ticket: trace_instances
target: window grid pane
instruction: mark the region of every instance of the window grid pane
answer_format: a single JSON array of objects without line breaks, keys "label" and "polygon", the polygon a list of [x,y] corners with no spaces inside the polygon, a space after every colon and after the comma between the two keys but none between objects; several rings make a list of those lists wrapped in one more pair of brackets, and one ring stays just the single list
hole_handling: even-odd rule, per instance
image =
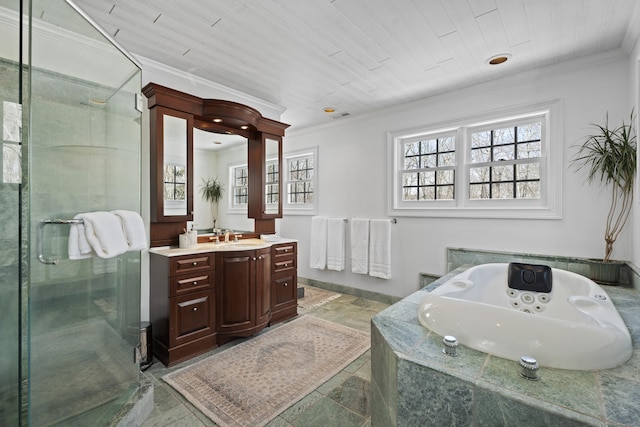
[{"label": "window grid pane", "polygon": [[248,165],[233,168],[233,187],[232,191],[233,197],[233,206],[244,206],[248,204]]},{"label": "window grid pane", "polygon": [[186,168],[182,165],[175,165],[167,164],[164,169],[164,200],[179,201],[186,200]]},{"label": "window grid pane", "polygon": [[[542,141],[541,122],[537,122],[526,125],[495,129],[488,131],[475,132],[471,134],[471,163],[484,165],[469,168],[469,199],[501,199],[540,198],[540,164]],[[506,165],[499,165],[502,161],[510,163]]]},{"label": "window grid pane", "polygon": [[455,136],[450,136],[429,139],[413,142],[404,143],[403,149],[404,157],[403,161],[404,169],[402,175],[402,201],[444,200],[454,200],[455,166]]},{"label": "window grid pane", "polygon": [[314,170],[313,157],[292,159],[288,161],[289,168],[287,190],[287,203],[294,204],[300,205],[313,203],[314,199],[314,190],[313,186]]},{"label": "window grid pane", "polygon": [[266,204],[274,205],[279,203],[279,185],[278,187],[279,179],[279,170],[277,162],[271,162],[267,163],[266,180],[265,190]]}]

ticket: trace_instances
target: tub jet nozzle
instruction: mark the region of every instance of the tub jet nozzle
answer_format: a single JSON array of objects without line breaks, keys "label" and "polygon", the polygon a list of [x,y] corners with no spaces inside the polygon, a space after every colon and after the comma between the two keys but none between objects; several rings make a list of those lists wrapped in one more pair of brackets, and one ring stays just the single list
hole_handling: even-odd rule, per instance
[{"label": "tub jet nozzle", "polygon": [[528,356],[522,356],[519,362],[521,368],[520,375],[527,380],[531,380],[536,381],[539,379],[537,373],[539,366],[535,358]]},{"label": "tub jet nozzle", "polygon": [[443,350],[443,353],[449,356],[453,356],[454,357],[458,355],[457,352],[458,340],[453,336],[448,335],[443,338],[442,342],[444,346],[442,352]]}]

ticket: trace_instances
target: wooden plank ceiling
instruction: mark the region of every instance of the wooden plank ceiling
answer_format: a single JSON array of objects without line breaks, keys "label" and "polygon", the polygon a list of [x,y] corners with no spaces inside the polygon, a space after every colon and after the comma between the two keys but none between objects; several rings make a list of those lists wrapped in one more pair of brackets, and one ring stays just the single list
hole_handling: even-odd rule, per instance
[{"label": "wooden plank ceiling", "polygon": [[[247,0],[207,1],[203,0],[75,0],[80,7],[134,56],[151,59],[287,108],[282,118],[295,129],[330,121],[343,116],[361,114],[502,76],[615,49],[629,52],[638,36],[640,2],[636,0]],[[494,54],[511,53],[512,59],[501,66],[489,66],[486,61]],[[335,114],[323,113],[324,107],[335,107]]]}]

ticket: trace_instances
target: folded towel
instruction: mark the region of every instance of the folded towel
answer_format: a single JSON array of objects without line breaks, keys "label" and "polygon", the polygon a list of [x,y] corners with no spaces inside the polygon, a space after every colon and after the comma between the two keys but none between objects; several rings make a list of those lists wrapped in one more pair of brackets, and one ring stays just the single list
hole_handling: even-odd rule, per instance
[{"label": "folded towel", "polygon": [[311,219],[310,251],[310,268],[323,269],[326,267],[327,251],[327,217],[316,216]]},{"label": "folded towel", "polygon": [[353,273],[364,274],[368,274],[368,266],[369,258],[368,254],[369,248],[369,219],[353,218],[351,222],[351,267]]},{"label": "folded towel", "polygon": [[121,222],[123,231],[128,244],[128,251],[135,251],[147,249],[148,245],[147,244],[146,234],[143,221],[141,217],[137,212],[124,210],[115,210],[111,212],[116,215]]},{"label": "folded towel", "polygon": [[[68,258],[74,260],[83,259],[92,257],[94,253],[86,237],[84,223],[79,223],[77,224],[72,224],[70,228],[68,243]],[[74,216],[74,219],[82,219],[81,214]]]},{"label": "folded towel", "polygon": [[391,279],[391,222],[388,220],[371,220],[370,223],[369,261],[369,275],[385,279]]},{"label": "folded towel", "polygon": [[76,216],[84,220],[84,234],[94,253],[101,258],[111,258],[126,252],[129,247],[120,221],[116,215],[110,212],[92,212],[88,213],[83,213]]},{"label": "folded towel", "polygon": [[327,269],[338,271],[343,271],[345,267],[345,222],[343,218],[330,218],[327,222]]}]

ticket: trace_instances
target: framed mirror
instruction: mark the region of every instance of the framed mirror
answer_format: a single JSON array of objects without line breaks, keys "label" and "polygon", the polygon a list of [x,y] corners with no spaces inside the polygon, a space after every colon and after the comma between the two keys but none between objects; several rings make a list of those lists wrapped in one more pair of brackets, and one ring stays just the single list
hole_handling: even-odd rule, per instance
[{"label": "framed mirror", "polygon": [[162,107],[154,107],[151,112],[150,118],[151,126],[151,156],[152,160],[151,165],[151,219],[155,222],[180,222],[193,220],[193,174],[191,169],[193,154],[193,116],[187,114]]},{"label": "framed mirror", "polygon": [[187,119],[164,114],[163,117],[163,192],[164,216],[187,216],[187,173],[188,169],[187,160]]}]

